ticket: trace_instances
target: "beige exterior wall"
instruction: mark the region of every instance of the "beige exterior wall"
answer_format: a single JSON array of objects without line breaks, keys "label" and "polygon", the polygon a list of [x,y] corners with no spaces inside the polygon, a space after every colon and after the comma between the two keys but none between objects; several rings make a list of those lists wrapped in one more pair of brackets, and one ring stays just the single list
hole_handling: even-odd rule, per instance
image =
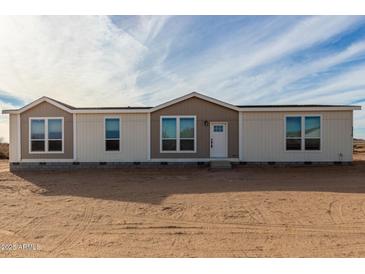
[{"label": "beige exterior wall", "polygon": [[[148,121],[148,114],[144,113],[145,114],[76,114],[76,147],[77,161],[82,162],[122,162],[147,161],[148,157],[147,153],[148,129],[147,131]],[[105,151],[105,144],[104,119],[107,117],[117,117],[121,119],[121,128],[120,151]]]},{"label": "beige exterior wall", "polygon": [[[151,159],[164,159],[171,158],[175,159],[184,158],[199,158],[203,159],[210,158],[210,127],[204,125],[204,121],[213,122],[228,122],[228,158],[239,158],[238,139],[238,111],[232,110],[228,108],[194,97],[192,98],[182,101],[151,113]],[[197,151],[194,153],[160,153],[160,117],[166,115],[196,115],[197,139]]]},{"label": "beige exterior wall", "polygon": [[[24,160],[60,160],[86,162],[122,162],[145,161],[157,159],[205,159],[210,158],[210,127],[205,125],[204,122],[228,122],[228,158],[238,158],[242,161],[253,162],[266,162],[341,161],[352,161],[352,137],[353,111],[290,112],[238,112],[222,106],[194,97],[156,111],[152,113],[94,114],[71,114],[51,104],[44,102],[20,114],[10,114],[9,118],[10,130],[10,162],[16,162]],[[195,115],[197,130],[197,151],[193,153],[160,153],[160,117],[166,115]],[[319,114],[322,118],[322,128],[321,151],[285,151],[285,133],[284,128],[286,115],[307,115]],[[64,117],[64,153],[47,153],[29,154],[29,121],[30,117]],[[106,152],[104,140],[104,117],[119,117],[121,121],[121,148],[119,152]],[[18,133],[18,124],[22,128]],[[77,157],[73,160],[74,152]]]},{"label": "beige exterior wall", "polygon": [[[249,162],[266,162],[271,161],[280,162],[323,161],[352,161],[352,134],[353,116],[352,111],[326,111],[324,112],[245,112],[241,113],[242,117],[241,133],[241,160]],[[295,151],[289,152],[285,151],[285,139],[284,124],[285,115],[293,115],[296,114],[300,115],[311,114],[320,114],[322,117],[322,148],[320,152],[310,151]],[[342,153],[342,158],[338,155]]]},{"label": "beige exterior wall", "polygon": [[9,141],[10,139],[9,148],[9,161],[12,162],[19,162],[20,160],[20,154],[19,137],[20,135],[18,129],[18,124],[19,114],[10,114],[9,117]]},{"label": "beige exterior wall", "polygon": [[[46,102],[42,102],[34,107],[20,114],[21,132],[21,160],[28,159],[73,159],[73,115],[53,105]],[[29,153],[29,118],[34,117],[64,117],[64,153]]]}]

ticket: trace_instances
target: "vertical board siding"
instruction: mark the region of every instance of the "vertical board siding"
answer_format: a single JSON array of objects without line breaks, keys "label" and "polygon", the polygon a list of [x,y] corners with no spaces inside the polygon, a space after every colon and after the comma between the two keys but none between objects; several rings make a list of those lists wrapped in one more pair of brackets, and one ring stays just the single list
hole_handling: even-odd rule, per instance
[{"label": "vertical board siding", "polygon": [[[242,134],[240,138],[242,137],[241,160],[251,162],[266,162],[270,161],[281,162],[323,161],[352,161],[352,130],[353,118],[352,111],[325,111],[320,112],[244,112],[242,122]],[[322,138],[321,142],[322,148],[320,152],[310,151],[295,151],[289,152],[285,151],[285,121],[285,115],[297,115],[308,115],[318,114],[322,115]],[[343,158],[339,157],[342,152]]]},{"label": "vertical board siding", "polygon": [[[147,114],[76,114],[77,133],[76,135],[77,143],[76,148],[77,152],[77,156],[76,160],[80,162],[122,162],[145,161],[147,160],[147,135]],[[105,151],[104,126],[104,121],[105,117],[117,117],[121,119],[120,146],[120,151]]]},{"label": "vertical board siding", "polygon": [[[43,102],[24,112],[20,114],[21,126],[21,155],[22,159],[73,159],[73,115],[47,102]],[[29,153],[29,118],[34,117],[64,117],[64,153]]]},{"label": "vertical board siding", "polygon": [[[151,158],[165,159],[163,158],[172,158],[176,159],[181,158],[210,158],[210,127],[204,124],[205,121],[212,122],[228,122],[228,158],[239,158],[239,137],[238,126],[239,112],[195,97],[193,97],[177,103],[151,113]],[[160,152],[160,117],[166,115],[196,115],[197,139],[197,152],[163,153]]]},{"label": "vertical board siding", "polygon": [[18,135],[18,125],[17,120],[18,114],[10,114],[9,119],[9,124],[10,128],[9,133],[9,161],[12,162],[16,162],[20,160],[20,151],[18,151],[18,144],[19,140]]}]

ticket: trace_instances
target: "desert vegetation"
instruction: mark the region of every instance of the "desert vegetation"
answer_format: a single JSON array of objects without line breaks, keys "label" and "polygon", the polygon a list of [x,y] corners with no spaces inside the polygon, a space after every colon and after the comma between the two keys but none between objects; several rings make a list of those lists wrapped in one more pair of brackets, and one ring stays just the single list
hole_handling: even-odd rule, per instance
[{"label": "desert vegetation", "polygon": [[0,159],[8,159],[9,157],[9,144],[4,142],[3,143],[3,138],[0,137]]}]

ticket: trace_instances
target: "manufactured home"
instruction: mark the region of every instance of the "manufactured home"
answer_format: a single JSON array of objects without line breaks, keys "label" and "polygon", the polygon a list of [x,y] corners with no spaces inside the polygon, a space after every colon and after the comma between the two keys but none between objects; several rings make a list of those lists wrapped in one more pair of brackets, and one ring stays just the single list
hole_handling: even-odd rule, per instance
[{"label": "manufactured home", "polygon": [[10,116],[10,165],[13,170],[25,167],[64,166],[136,164],[205,163],[216,160],[222,160],[239,163],[348,163],[352,161],[353,121],[353,110],[359,110],[360,106],[342,105],[234,105],[194,92],[154,107],[102,107],[80,108],[71,106],[47,97],[43,97],[19,109],[2,111]]}]

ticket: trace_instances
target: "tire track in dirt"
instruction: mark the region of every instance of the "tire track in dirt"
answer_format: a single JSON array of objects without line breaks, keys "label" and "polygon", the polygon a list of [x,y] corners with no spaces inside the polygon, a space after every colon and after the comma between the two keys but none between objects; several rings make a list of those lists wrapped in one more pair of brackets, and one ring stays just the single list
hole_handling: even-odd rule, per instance
[{"label": "tire track in dirt", "polygon": [[365,199],[363,199],[361,203],[361,208],[360,206],[363,215],[365,216]]},{"label": "tire track in dirt", "polygon": [[342,212],[343,202],[342,204],[339,200],[335,200],[330,203],[328,213],[329,211],[330,218],[331,218],[333,223],[336,224],[343,224],[345,223],[343,217],[343,210]]},{"label": "tire track in dirt", "polygon": [[[27,207],[26,202],[25,200],[22,200],[22,205],[17,205],[17,208],[20,208],[20,211],[18,212],[16,212],[15,219],[13,218],[5,218],[9,221],[4,222],[3,220],[0,224],[0,229],[7,229],[11,224],[16,223],[17,223],[17,220],[21,218],[24,214],[25,211]],[[19,188],[16,189],[17,194],[23,196]],[[18,199],[17,203],[19,201]]]},{"label": "tire track in dirt", "polygon": [[242,229],[253,229],[257,232],[257,230],[276,230],[276,232],[286,231],[289,229],[294,229],[298,231],[311,232],[331,232],[336,233],[340,232],[347,233],[360,233],[361,231],[365,232],[365,227],[355,227],[352,225],[347,225],[343,223],[336,224],[336,226],[320,225],[313,225],[281,224],[253,224],[247,223],[241,224],[233,223],[211,222],[207,222],[187,220],[175,220],[166,218],[156,217],[138,216],[134,215],[126,214],[126,217],[143,219],[148,220],[152,223],[158,221],[169,223],[164,227],[169,227],[181,225],[193,225],[203,227],[200,229],[210,229],[214,228],[219,229],[223,228]]},{"label": "tire track in dirt", "polygon": [[17,220],[22,217],[25,211],[26,206],[25,204],[20,208],[20,212],[17,212],[15,219],[11,218],[6,218],[9,220],[6,222],[1,222],[0,227],[0,229],[6,229],[11,225],[9,224],[17,223]]},{"label": "tire track in dirt", "polygon": [[90,225],[93,217],[94,215],[94,208],[92,207],[85,207],[82,217],[81,221],[75,225],[72,229],[60,242],[56,244],[57,245],[48,252],[54,253],[54,256],[59,256],[62,252],[67,250],[71,248],[76,245],[76,241],[80,239]]},{"label": "tire track in dirt", "polygon": [[[24,215],[27,209],[29,209],[29,205],[27,203],[28,199],[32,198],[32,195],[36,195],[36,193],[26,185],[20,185],[18,186],[2,186],[3,189],[11,189],[11,195],[16,195],[22,198],[20,199],[18,198],[16,202],[19,203],[20,200],[23,204],[17,204],[17,208],[21,209],[19,210],[13,218],[8,218],[8,222],[2,222],[0,225],[0,229],[8,228],[11,224],[15,223],[19,223],[19,221],[24,221]],[[23,226],[24,230],[22,229],[18,230],[14,232],[14,236],[22,239],[28,241],[30,236],[35,230],[37,228],[41,226],[43,222],[42,222],[41,218],[50,216],[51,214],[39,217],[34,217],[30,222]],[[15,179],[10,179],[9,181],[18,181]],[[22,179],[21,181],[23,184],[24,182]]]},{"label": "tire track in dirt", "polygon": [[261,220],[260,223],[263,224],[267,224],[267,221],[263,213],[261,212],[263,211],[258,208],[255,209],[257,210],[254,210],[257,214]]},{"label": "tire track in dirt", "polygon": [[[21,228],[25,228],[20,230],[19,230],[14,234],[19,237],[20,237],[25,240],[28,241],[33,232],[37,229],[43,224],[43,219],[42,221],[43,216],[41,217],[35,217],[28,223]],[[46,215],[45,217],[47,217]]]}]

